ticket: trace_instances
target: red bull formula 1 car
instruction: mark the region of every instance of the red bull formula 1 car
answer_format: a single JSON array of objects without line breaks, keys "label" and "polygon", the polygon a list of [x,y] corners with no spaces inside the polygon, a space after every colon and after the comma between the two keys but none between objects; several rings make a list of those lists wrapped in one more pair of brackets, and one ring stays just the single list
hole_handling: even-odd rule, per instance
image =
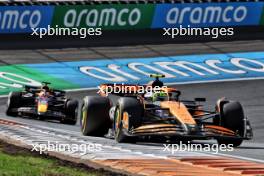
[{"label": "red bull formula 1 car", "polygon": [[[140,138],[163,137],[175,139],[216,139],[219,144],[233,144],[233,146],[238,146],[246,139],[251,139],[253,135],[249,120],[244,114],[242,106],[239,102],[227,100],[223,98],[218,100],[215,109],[211,111],[206,111],[201,104],[206,98],[197,98],[187,101],[180,98],[181,92],[174,88],[164,87],[162,82],[158,79],[164,75],[152,75],[156,80],[150,84],[152,87],[160,87],[159,92],[139,92],[137,90],[150,85],[145,85],[103,84],[100,88],[99,96],[87,96],[83,99],[83,103],[80,111],[81,117],[81,128],[83,135],[96,136],[112,136],[118,142],[134,142]],[[130,90],[130,93],[117,92],[119,93],[105,94],[109,88],[112,90],[117,87],[124,90]]]},{"label": "red bull formula 1 car", "polygon": [[65,98],[65,92],[60,90],[50,89],[47,82],[43,82],[43,86],[39,87],[25,86],[24,90],[20,92],[10,92],[8,99],[7,106],[6,114],[10,116],[24,116],[36,118],[44,120],[45,119],[59,120],[61,123],[75,125],[77,120],[78,106],[78,101]]}]

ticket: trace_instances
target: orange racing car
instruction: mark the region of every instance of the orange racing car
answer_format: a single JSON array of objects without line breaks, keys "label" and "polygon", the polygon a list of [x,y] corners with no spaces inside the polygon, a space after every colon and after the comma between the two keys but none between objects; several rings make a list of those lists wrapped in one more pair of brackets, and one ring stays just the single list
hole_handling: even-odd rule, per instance
[{"label": "orange racing car", "polygon": [[[177,139],[216,139],[219,144],[233,144],[233,146],[238,146],[246,139],[251,139],[253,135],[249,120],[244,114],[243,109],[240,103],[235,101],[230,101],[223,98],[219,99],[216,104],[216,108],[212,111],[205,110],[201,102],[207,101],[204,98],[196,98],[193,100],[181,100],[180,96],[181,92],[174,88],[169,88],[163,85],[159,78],[165,75],[150,75],[156,79],[149,85],[104,84],[100,86],[100,96],[87,96],[83,99],[83,103],[80,110],[81,118],[81,128],[83,135],[96,136],[106,136],[114,138],[118,142],[135,142],[140,138],[147,139],[157,137],[161,137]],[[155,87],[159,87],[159,91],[145,92],[138,92],[142,87],[146,90],[148,86]],[[123,92],[107,93],[108,89],[112,89],[117,88]]]}]

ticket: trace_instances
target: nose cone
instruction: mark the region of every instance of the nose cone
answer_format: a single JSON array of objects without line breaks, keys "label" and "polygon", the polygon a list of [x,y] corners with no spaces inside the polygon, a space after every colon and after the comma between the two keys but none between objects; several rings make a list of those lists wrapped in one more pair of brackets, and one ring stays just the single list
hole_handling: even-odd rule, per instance
[{"label": "nose cone", "polygon": [[48,106],[45,104],[39,104],[38,107],[38,113],[43,113],[47,112]]}]

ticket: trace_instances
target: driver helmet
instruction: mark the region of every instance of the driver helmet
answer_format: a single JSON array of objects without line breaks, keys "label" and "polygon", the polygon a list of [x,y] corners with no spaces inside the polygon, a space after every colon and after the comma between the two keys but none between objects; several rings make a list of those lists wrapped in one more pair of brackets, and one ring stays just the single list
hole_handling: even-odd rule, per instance
[{"label": "driver helmet", "polygon": [[152,101],[163,101],[168,100],[168,94],[165,92],[156,92],[158,93],[154,93],[152,97]]},{"label": "driver helmet", "polygon": [[160,81],[157,77],[152,83],[152,87],[163,87],[163,85],[164,85],[162,81]]},{"label": "driver helmet", "polygon": [[41,88],[47,92],[51,91],[50,90],[48,86],[46,85]]}]

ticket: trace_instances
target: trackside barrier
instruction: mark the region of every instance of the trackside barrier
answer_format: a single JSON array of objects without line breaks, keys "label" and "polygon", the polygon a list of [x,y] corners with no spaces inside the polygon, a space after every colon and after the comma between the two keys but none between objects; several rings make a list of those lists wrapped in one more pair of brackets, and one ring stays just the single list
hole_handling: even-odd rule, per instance
[{"label": "trackside barrier", "polygon": [[151,29],[169,27],[180,27],[178,25],[196,27],[209,27],[232,26],[249,26],[263,24],[263,20],[261,18],[264,2],[246,2],[244,3],[213,3],[191,4],[133,4],[127,5],[123,4],[95,5],[80,5],[58,6],[0,6],[0,33],[27,33],[32,32],[32,28],[45,28],[49,25],[53,27],[75,27],[79,28],[100,27],[107,30],[120,30],[125,29],[129,30],[142,29]]},{"label": "trackside barrier", "polygon": [[[80,5],[54,6],[56,5],[28,6],[0,6],[0,48],[8,48],[57,47],[93,46],[112,45],[136,44],[147,43],[166,43],[202,41],[212,40],[212,37],[200,37],[178,36],[172,40],[171,38],[163,36],[163,28],[178,28],[179,26],[202,27],[235,27],[235,36],[221,37],[213,40],[229,40],[261,38],[264,37],[263,33],[264,15],[263,10],[264,2],[238,2],[236,3],[200,3],[172,4],[167,3],[161,4],[114,4]],[[41,28],[47,29],[48,27],[55,28],[101,28],[103,36],[89,37],[84,39],[74,36],[45,36],[45,40],[41,39],[37,36],[32,36],[33,29],[38,30]],[[115,40],[118,36],[120,40]],[[14,42],[18,43],[14,46]]]}]

